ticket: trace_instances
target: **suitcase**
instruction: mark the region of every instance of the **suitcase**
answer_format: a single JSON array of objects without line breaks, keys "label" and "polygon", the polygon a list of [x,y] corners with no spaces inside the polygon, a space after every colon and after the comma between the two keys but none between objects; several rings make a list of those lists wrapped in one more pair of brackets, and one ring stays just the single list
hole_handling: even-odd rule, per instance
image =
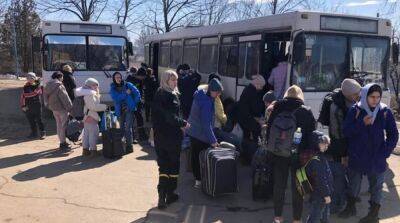
[{"label": "suitcase", "polygon": [[259,147],[258,143],[253,141],[244,139],[242,142],[242,146],[241,153],[240,153],[243,159],[245,165],[250,165],[253,159],[253,157],[256,152],[260,146]]},{"label": "suitcase", "polygon": [[238,153],[234,149],[228,148],[210,148],[200,152],[199,160],[200,162],[200,169],[202,181],[202,189],[204,193],[213,197],[226,194],[230,194],[238,192],[238,181],[237,177],[238,173],[237,160]]},{"label": "suitcase", "polygon": [[254,201],[266,201],[272,197],[273,193],[273,174],[272,169],[270,165],[267,164],[263,166],[257,166],[255,170],[253,171],[252,188],[252,196]]},{"label": "suitcase", "polygon": [[125,153],[125,143],[123,137],[124,137],[124,133],[121,129],[111,128],[102,132],[102,136],[103,148],[102,152],[104,157],[109,159],[122,157]]}]

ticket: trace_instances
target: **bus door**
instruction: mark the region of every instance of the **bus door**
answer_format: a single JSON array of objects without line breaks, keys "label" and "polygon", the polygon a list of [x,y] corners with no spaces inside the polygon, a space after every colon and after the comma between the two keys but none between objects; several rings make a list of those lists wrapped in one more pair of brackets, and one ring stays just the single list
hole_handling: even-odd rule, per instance
[{"label": "bus door", "polygon": [[[261,74],[266,78],[266,83],[273,68],[277,66],[279,62],[279,58],[281,58],[288,54],[290,42],[290,33],[270,33],[268,34],[264,34],[264,38],[265,42],[264,44],[263,53],[260,65]],[[267,90],[270,90],[272,86],[267,85]]]},{"label": "bus door", "polygon": [[158,68],[158,63],[159,47],[159,43],[152,43],[150,49],[150,66],[152,67],[154,74],[158,81],[158,73],[159,75]]},{"label": "bus door", "polygon": [[253,75],[259,74],[260,70],[259,68],[262,42],[262,34],[255,34],[257,35],[239,36],[239,56],[238,61],[239,61],[237,81],[236,82],[236,100],[239,100],[244,88],[249,84]]}]

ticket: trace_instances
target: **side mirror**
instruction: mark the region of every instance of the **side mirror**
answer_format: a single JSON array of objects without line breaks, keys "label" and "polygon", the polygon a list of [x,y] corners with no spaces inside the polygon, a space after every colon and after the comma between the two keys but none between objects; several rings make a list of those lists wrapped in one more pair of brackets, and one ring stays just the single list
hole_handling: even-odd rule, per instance
[{"label": "side mirror", "polygon": [[32,52],[40,52],[41,50],[41,38],[38,36],[33,36],[31,37],[32,43]]},{"label": "side mirror", "polygon": [[132,56],[133,54],[133,46],[132,42],[128,42],[127,48],[128,52],[128,54]]},{"label": "side mirror", "polygon": [[305,37],[304,32],[300,32],[294,39],[293,52],[293,60],[294,64],[295,64],[304,60],[306,47],[306,41]]},{"label": "side mirror", "polygon": [[399,55],[399,44],[397,43],[393,43],[392,46],[392,61],[394,65],[398,65]]}]

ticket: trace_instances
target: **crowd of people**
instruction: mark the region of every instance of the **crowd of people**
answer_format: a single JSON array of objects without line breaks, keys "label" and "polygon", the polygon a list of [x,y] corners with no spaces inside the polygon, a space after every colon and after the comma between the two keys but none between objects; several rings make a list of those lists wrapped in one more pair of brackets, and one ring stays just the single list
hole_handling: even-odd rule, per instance
[{"label": "crowd of people", "polygon": [[[251,142],[261,147],[266,146],[266,161],[271,165],[273,172],[273,185],[274,223],[283,223],[283,209],[288,178],[291,182],[293,217],[293,223],[301,222],[303,210],[304,198],[296,186],[296,171],[305,165],[313,187],[310,198],[310,206],[307,217],[307,222],[329,222],[329,214],[336,214],[343,219],[356,215],[356,205],[359,195],[363,176],[367,176],[369,182],[370,204],[368,215],[361,219],[361,223],[377,222],[382,199],[382,189],[387,165],[386,161],[397,144],[398,132],[393,114],[385,104],[381,103],[382,89],[378,84],[369,84],[363,87],[354,79],[345,79],[340,87],[324,98],[320,117],[316,120],[310,108],[306,106],[302,89],[295,85],[285,88],[287,60],[283,58],[267,80],[262,75],[254,74],[250,83],[243,91],[238,102],[222,101],[224,88],[221,78],[215,74],[210,74],[206,85],[201,85],[201,76],[186,64],[179,65],[176,71],[169,70],[155,77],[152,70],[143,63],[139,69],[131,68],[125,81],[119,72],[113,73],[110,91],[114,105],[115,114],[118,118],[127,143],[126,152],[132,152],[135,141],[134,122],[136,122],[139,141],[147,139],[142,112],[144,106],[146,122],[151,120],[154,134],[154,143],[159,171],[159,182],[157,187],[159,196],[158,208],[163,209],[179,199],[179,195],[175,193],[180,169],[180,156],[182,149],[190,149],[195,188],[200,188],[202,180],[200,172],[199,153],[211,147],[218,148],[221,141],[233,143],[242,154],[250,154],[245,142]],[[57,125],[57,133],[60,143],[60,150],[69,148],[65,135],[65,130],[75,98],[83,96],[85,105],[83,121],[84,125],[82,144],[83,149],[82,156],[95,155],[99,130],[98,123],[101,119],[98,113],[107,109],[106,105],[100,103],[99,84],[95,78],[88,78],[82,87],[77,88],[70,65],[64,65],[61,72],[55,72],[42,91],[39,80],[34,73],[28,73],[21,100],[21,105],[31,127],[31,138],[37,137],[44,139],[46,133],[41,118],[40,96],[43,92],[45,106],[52,111]],[[278,129],[278,124],[288,117],[293,121],[295,128],[301,135],[297,146],[293,147],[293,136],[287,136]],[[329,135],[316,131],[317,122],[329,126]],[[231,132],[234,127],[240,127],[243,133],[241,138]]]}]

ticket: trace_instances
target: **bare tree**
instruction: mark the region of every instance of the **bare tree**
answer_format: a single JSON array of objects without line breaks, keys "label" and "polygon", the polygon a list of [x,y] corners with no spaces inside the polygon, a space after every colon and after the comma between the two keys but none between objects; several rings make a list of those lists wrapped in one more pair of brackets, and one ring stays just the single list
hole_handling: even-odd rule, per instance
[{"label": "bare tree", "polygon": [[108,4],[108,0],[38,0],[38,5],[40,10],[47,13],[52,13],[65,12],[70,13],[76,16],[83,21],[88,21],[93,20],[97,21],[106,8]]},{"label": "bare tree", "polygon": [[196,13],[196,9],[198,9],[198,4],[199,0],[155,0],[150,3],[148,10],[150,12],[150,16],[147,19],[146,26],[153,29],[158,33],[165,32],[169,32],[177,28],[182,27],[188,24],[191,24],[197,19],[193,16],[192,18],[190,17]]},{"label": "bare tree", "polygon": [[248,19],[261,16],[263,15],[263,5],[259,3],[258,4],[256,0],[239,0],[231,3],[233,8],[233,20],[241,20]]},{"label": "bare tree", "polygon": [[335,4],[330,4],[325,0],[306,0],[302,2],[302,8],[308,10],[317,10],[325,12],[329,12],[334,13],[343,12],[344,8],[343,9],[344,1],[345,0],[339,0],[334,3]]},{"label": "bare tree", "polygon": [[141,6],[147,1],[145,0],[121,0],[119,5],[116,9],[115,11],[116,18],[116,22],[120,24],[124,24],[129,30],[129,26],[130,27],[136,23],[141,21],[141,16],[144,16],[140,13],[135,12],[135,9],[137,9]]},{"label": "bare tree", "polygon": [[229,15],[232,11],[233,7],[232,8],[232,4],[229,3],[229,0],[203,0],[200,5],[199,7],[198,16],[199,20],[198,24],[203,25],[210,25],[219,24],[225,22],[229,20]]}]

